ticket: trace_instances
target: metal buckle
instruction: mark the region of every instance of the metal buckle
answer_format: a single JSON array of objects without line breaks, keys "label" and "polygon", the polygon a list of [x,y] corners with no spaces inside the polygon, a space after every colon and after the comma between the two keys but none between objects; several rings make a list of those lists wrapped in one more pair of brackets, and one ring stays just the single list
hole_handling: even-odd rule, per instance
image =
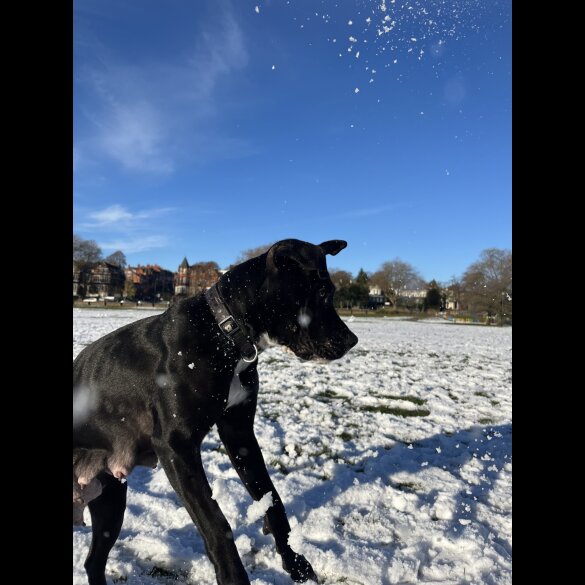
[{"label": "metal buckle", "polygon": [[[226,335],[231,336],[235,334],[239,329],[239,327],[232,316],[230,315],[217,324],[220,328]],[[231,319],[231,323],[229,322]]]}]

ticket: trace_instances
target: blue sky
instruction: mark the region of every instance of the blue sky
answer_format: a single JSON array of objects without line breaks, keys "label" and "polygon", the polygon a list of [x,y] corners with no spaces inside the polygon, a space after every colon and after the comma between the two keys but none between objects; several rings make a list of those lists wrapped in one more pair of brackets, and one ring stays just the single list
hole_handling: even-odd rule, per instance
[{"label": "blue sky", "polygon": [[488,247],[511,248],[511,1],[291,0],[127,0],[74,0],[74,232],[98,242],[106,255],[121,248],[131,264],[157,263],[174,271],[185,254],[190,262],[214,260],[225,268],[245,249],[290,237],[317,243],[330,239],[346,239],[350,246],[328,264],[357,273],[360,267],[373,272],[384,262],[398,257],[416,267],[426,279],[445,281],[460,274]]}]

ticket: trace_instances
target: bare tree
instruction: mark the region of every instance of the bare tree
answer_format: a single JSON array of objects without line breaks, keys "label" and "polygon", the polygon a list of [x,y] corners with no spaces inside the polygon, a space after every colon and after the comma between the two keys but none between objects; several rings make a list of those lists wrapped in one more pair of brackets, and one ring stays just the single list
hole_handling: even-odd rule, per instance
[{"label": "bare tree", "polygon": [[73,262],[81,264],[88,264],[100,261],[102,256],[102,250],[94,240],[85,240],[76,234],[73,234]]},{"label": "bare tree", "polygon": [[378,286],[389,299],[394,306],[403,291],[418,289],[424,286],[425,282],[420,274],[412,265],[397,258],[383,263],[379,270],[372,274],[369,284]]},{"label": "bare tree", "polygon": [[257,247],[244,250],[236,259],[234,263],[230,265],[230,269],[239,264],[256,257],[268,251],[275,242],[263,245]]},{"label": "bare tree", "polygon": [[190,266],[189,273],[190,282],[189,291],[189,295],[194,295],[201,291],[204,291],[220,279],[220,273],[218,264],[214,261],[209,261],[205,262],[199,262]]},{"label": "bare tree", "polygon": [[105,258],[105,262],[119,267],[123,269],[127,266],[127,262],[125,254],[119,250]]},{"label": "bare tree", "polygon": [[353,281],[353,277],[351,273],[347,271],[333,268],[329,270],[329,273],[331,280],[336,288],[338,290],[349,285]]},{"label": "bare tree", "polygon": [[497,316],[500,324],[511,319],[512,311],[512,251],[504,249],[490,248],[481,252],[480,259],[468,267],[462,278],[464,300],[468,303],[470,310],[477,312],[487,312],[488,317]]},{"label": "bare tree", "polygon": [[350,295],[350,288],[355,279],[350,272],[344,270],[332,268],[328,271],[332,282],[335,287],[334,304],[338,307],[351,306]]}]

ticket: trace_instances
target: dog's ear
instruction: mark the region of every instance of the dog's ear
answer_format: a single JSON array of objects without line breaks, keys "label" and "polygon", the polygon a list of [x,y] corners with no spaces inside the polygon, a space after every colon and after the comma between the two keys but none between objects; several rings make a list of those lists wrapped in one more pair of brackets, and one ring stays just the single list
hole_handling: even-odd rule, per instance
[{"label": "dog's ear", "polygon": [[322,243],[318,246],[323,252],[324,254],[335,255],[337,254],[347,246],[347,242],[342,240],[331,240]]},{"label": "dog's ear", "polygon": [[273,245],[268,252],[267,259],[267,266],[271,269],[276,270],[284,268],[292,263],[298,264],[301,268],[309,270],[314,269],[318,269],[318,259],[314,251],[314,247],[310,247],[303,242],[296,240],[284,240]]}]

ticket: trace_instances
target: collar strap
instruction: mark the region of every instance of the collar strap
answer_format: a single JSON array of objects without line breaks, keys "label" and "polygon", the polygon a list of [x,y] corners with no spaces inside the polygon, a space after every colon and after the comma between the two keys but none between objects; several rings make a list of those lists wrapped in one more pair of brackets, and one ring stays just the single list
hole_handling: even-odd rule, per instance
[{"label": "collar strap", "polygon": [[238,322],[230,312],[216,285],[214,285],[205,292],[205,298],[218,326],[224,335],[234,343],[241,355],[242,359],[246,362],[250,363],[256,360],[258,353],[256,346],[247,334],[246,329],[241,322]]}]

